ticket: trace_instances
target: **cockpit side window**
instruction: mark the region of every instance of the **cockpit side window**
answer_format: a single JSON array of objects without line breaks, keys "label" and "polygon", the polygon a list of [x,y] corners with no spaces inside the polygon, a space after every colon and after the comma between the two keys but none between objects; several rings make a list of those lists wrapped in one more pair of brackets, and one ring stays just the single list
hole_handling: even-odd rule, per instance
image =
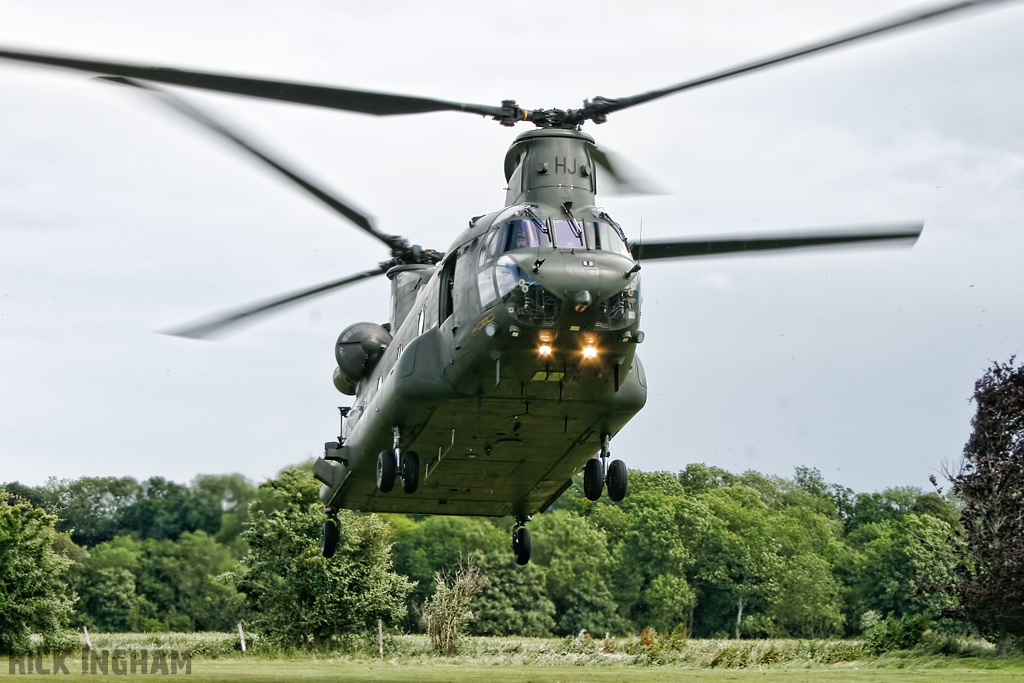
[{"label": "cockpit side window", "polygon": [[509,251],[526,248],[537,247],[551,247],[552,243],[550,230],[544,221],[535,219],[517,219],[509,222],[506,226],[504,236],[504,247],[501,251]]}]

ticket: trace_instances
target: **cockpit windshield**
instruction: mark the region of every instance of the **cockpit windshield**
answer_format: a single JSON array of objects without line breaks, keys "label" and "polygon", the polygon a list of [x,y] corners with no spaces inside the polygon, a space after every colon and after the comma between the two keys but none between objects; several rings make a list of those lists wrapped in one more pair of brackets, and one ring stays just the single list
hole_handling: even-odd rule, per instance
[{"label": "cockpit windshield", "polygon": [[571,220],[567,220],[557,219],[553,221],[556,240],[556,244],[559,248],[574,249],[586,249],[586,243],[583,230],[579,222]]},{"label": "cockpit windshield", "polygon": [[518,218],[510,221],[505,225],[498,242],[501,253],[519,249],[540,247],[579,250],[591,249],[611,252],[630,257],[630,251],[619,230],[608,222],[555,219],[550,220],[538,218],[522,219]]},{"label": "cockpit windshield", "polygon": [[614,252],[629,257],[631,255],[628,247],[622,238],[614,228],[609,224],[605,222],[585,222],[585,228],[587,241],[591,248],[594,249]]},{"label": "cockpit windshield", "polygon": [[545,221],[537,219],[517,219],[509,222],[505,229],[505,238],[503,252],[519,249],[534,247],[552,247],[552,242],[550,229]]}]

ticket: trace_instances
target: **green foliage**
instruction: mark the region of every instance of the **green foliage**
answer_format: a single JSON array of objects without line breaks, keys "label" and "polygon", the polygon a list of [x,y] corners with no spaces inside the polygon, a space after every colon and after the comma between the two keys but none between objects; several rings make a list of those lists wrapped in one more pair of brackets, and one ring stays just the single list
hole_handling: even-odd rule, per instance
[{"label": "green foliage", "polygon": [[[465,563],[471,558],[481,554],[486,556],[500,552],[506,557],[511,556],[507,532],[498,528],[488,520],[480,518],[435,516],[416,522],[405,516],[394,515],[389,518],[394,528],[394,558],[395,570],[417,584],[409,599],[409,614],[414,615],[415,606],[423,603],[434,592],[434,578],[437,572],[443,572]],[[411,616],[404,625],[412,631],[417,625]]]},{"label": "green foliage", "polygon": [[510,521],[466,517],[342,514],[340,550],[329,562],[322,559],[316,543],[323,516],[308,464],[290,469],[256,489],[240,475],[202,475],[186,486],[160,479],[86,478],[31,487],[15,483],[8,487],[62,517],[56,524],[89,545],[81,548],[66,535],[54,535],[56,553],[74,562],[64,570],[63,596],[70,601],[80,596],[71,624],[101,631],[221,630],[245,619],[267,632],[266,647],[341,647],[383,617],[402,630],[419,631],[417,612],[437,591],[436,574],[472,564],[487,580],[468,608],[475,616],[465,627],[471,635],[576,636],[581,633],[620,635],[648,630],[656,639],[630,655],[655,663],[672,651],[667,637],[794,637],[812,639],[857,634],[862,614],[873,610],[899,620],[925,615],[935,629],[954,634],[959,625],[944,616],[957,607],[948,587],[954,563],[948,536],[958,529],[957,508],[941,495],[907,487],[861,494],[825,482],[816,469],[799,467],[790,479],[747,471],[739,475],[696,463],[678,473],[629,471],[630,495],[621,503],[585,500],[579,477],[548,512],[533,520],[534,558],[527,566],[516,565],[509,549]]},{"label": "green foliage", "polygon": [[878,655],[892,651],[913,649],[921,643],[922,639],[930,624],[927,615],[921,614],[914,616],[905,614],[899,618],[892,617],[882,621],[875,612],[868,612],[865,619],[864,646],[866,651],[871,654]]},{"label": "green foliage", "polygon": [[204,532],[183,533],[178,541],[162,540],[137,541],[129,536],[121,536],[97,546],[80,558],[80,566],[71,579],[82,600],[73,623],[104,631],[221,631],[231,629],[245,614],[242,596],[225,573],[238,571],[239,565],[229,549]]},{"label": "green foliage", "polygon": [[253,614],[253,624],[269,639],[286,647],[303,648],[328,646],[343,634],[360,632],[375,626],[378,617],[394,624],[406,614],[405,599],[414,586],[407,578],[392,572],[390,529],[380,517],[343,511],[339,514],[340,539],[336,554],[329,561],[321,556],[317,542],[323,515],[312,480],[306,472],[293,469],[260,486],[269,496],[253,503],[252,522],[244,534],[251,550],[244,560],[246,570],[237,581]]},{"label": "green foliage", "polygon": [[246,518],[248,504],[255,494],[255,488],[241,474],[228,475],[199,475],[190,486],[184,486],[155,476],[141,483],[130,477],[84,477],[74,480],[51,479],[42,487],[27,487],[16,482],[6,485],[8,489],[40,507],[45,507],[60,516],[56,527],[59,532],[70,532],[72,540],[78,545],[93,547],[121,535],[130,535],[138,539],[176,539],[184,532],[204,531],[235,547],[236,555],[245,551],[237,542]]},{"label": "green foliage", "polygon": [[479,636],[496,635],[514,635],[530,637],[549,637],[555,628],[554,616],[557,609],[546,593],[545,569],[533,563],[523,566],[517,565],[512,554],[505,548],[484,554],[479,551],[470,556],[470,561],[487,579],[486,584],[470,604],[475,618],[468,625],[467,629],[470,634]]},{"label": "green foliage", "polygon": [[470,609],[471,602],[487,583],[487,579],[475,566],[457,567],[448,573],[437,572],[435,579],[435,591],[423,604],[419,611],[420,620],[436,652],[443,654],[451,654],[455,649],[459,638],[468,622],[474,619],[474,615]]},{"label": "green foliage", "polygon": [[62,630],[66,627],[73,600],[64,590],[61,577],[71,563],[67,556],[54,550],[58,535],[55,529],[56,517],[0,488],[0,654],[22,653],[29,650],[31,633],[41,634],[46,650],[56,650],[64,647]]},{"label": "green foliage", "polygon": [[865,525],[850,536],[851,544],[856,551],[848,570],[844,575],[850,586],[849,598],[852,612],[858,614],[868,610],[897,617],[923,615],[937,618],[952,605],[952,598],[944,588],[950,580],[955,560],[948,542],[950,528],[946,523],[932,516],[909,513],[900,519]]},{"label": "green foliage", "polygon": [[963,615],[987,637],[997,642],[1001,652],[1005,651],[1011,637],[1024,638],[1024,366],[1016,366],[1012,357],[1007,364],[995,363],[975,385],[974,400],[978,409],[972,421],[973,432],[965,447],[960,469],[951,478],[955,494],[964,502],[961,514],[964,542],[956,547],[958,555],[955,589],[960,598]]},{"label": "green foliage", "polygon": [[622,633],[628,630],[628,623],[619,615],[609,582],[613,567],[604,532],[583,517],[563,509],[535,518],[533,525],[534,548],[532,560],[545,569],[547,594],[556,607],[555,633],[570,634],[585,630],[592,633]]}]

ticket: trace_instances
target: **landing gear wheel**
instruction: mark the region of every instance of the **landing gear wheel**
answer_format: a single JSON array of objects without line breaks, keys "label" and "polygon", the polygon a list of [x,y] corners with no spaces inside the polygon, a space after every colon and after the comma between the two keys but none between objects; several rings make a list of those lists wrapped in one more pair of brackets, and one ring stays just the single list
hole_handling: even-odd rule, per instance
[{"label": "landing gear wheel", "polygon": [[322,554],[324,558],[331,558],[335,553],[340,536],[338,525],[336,519],[328,519],[323,522],[321,531],[320,548]]},{"label": "landing gear wheel", "polygon": [[584,492],[587,499],[591,501],[597,501],[601,496],[604,485],[605,476],[603,463],[600,458],[595,457],[587,461],[584,470]]},{"label": "landing gear wheel", "polygon": [[627,469],[623,460],[615,460],[608,466],[607,482],[608,496],[612,501],[617,502],[623,500],[627,492]]},{"label": "landing gear wheel", "polygon": [[412,494],[417,490],[420,478],[420,464],[418,455],[415,451],[406,452],[401,455],[399,470],[403,485],[403,489],[406,494]]},{"label": "landing gear wheel", "polygon": [[390,492],[393,488],[396,475],[396,456],[394,450],[385,450],[380,452],[377,462],[376,481],[377,488],[384,493]]},{"label": "landing gear wheel", "polygon": [[517,565],[525,565],[529,562],[531,554],[531,540],[529,531],[526,527],[520,526],[513,529],[513,552]]}]

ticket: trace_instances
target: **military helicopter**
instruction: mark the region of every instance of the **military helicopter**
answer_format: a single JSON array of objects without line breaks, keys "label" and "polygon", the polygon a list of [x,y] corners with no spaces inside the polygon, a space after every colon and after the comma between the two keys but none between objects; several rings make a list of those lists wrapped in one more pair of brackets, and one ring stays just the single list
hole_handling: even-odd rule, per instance
[{"label": "military helicopter", "polygon": [[[357,323],[343,330],[335,346],[334,385],[353,402],[342,410],[342,430],[314,466],[327,516],[322,529],[321,551],[330,558],[338,543],[337,509],[406,513],[513,516],[512,549],[519,565],[530,561],[531,541],[525,522],[556,500],[582,469],[585,496],[595,501],[605,491],[616,502],[627,495],[625,462],[611,459],[611,440],[646,403],[647,380],[635,346],[642,342],[640,269],[644,261],[871,242],[912,243],[923,229],[920,223],[789,234],[645,241],[633,238],[596,203],[598,176],[628,182],[617,163],[580,128],[589,121],[599,125],[617,111],[996,0],[973,0],[932,9],[662,89],[618,99],[596,97],[577,109],[523,109],[512,99],[493,106],[0,49],[0,58],[79,70],[116,84],[146,91],[259,159],[384,245],[391,255],[373,268],[171,331],[185,337],[205,338],[240,322],[381,274],[391,280],[391,309],[387,323]],[[474,218],[445,252],[426,249],[378,229],[366,214],[304,178],[218,121],[152,83],[161,83],[382,116],[456,110],[488,117],[507,127],[526,121],[536,127],[518,136],[505,156],[506,200],[502,209]]]}]

